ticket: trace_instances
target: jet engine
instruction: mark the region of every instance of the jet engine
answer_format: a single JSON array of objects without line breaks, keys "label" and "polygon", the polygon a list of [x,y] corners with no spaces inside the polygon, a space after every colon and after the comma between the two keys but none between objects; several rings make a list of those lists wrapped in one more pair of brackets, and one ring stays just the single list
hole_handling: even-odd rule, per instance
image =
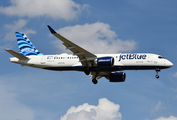
[{"label": "jet engine", "polygon": [[95,62],[94,60],[95,64],[97,64],[98,67],[112,67],[114,64],[114,58],[112,57],[102,57],[95,59]]},{"label": "jet engine", "polygon": [[124,82],[126,78],[126,73],[122,72],[116,72],[114,73],[110,73],[108,78],[110,81],[108,82]]}]

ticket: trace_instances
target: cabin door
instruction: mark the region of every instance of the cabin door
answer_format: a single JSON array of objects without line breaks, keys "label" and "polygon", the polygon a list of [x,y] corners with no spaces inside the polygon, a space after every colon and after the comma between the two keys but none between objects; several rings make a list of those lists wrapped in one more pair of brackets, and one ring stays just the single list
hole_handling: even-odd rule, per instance
[{"label": "cabin door", "polygon": [[153,62],[153,55],[148,55],[147,62]]},{"label": "cabin door", "polygon": [[41,56],[41,64],[45,64],[46,60],[46,56]]}]

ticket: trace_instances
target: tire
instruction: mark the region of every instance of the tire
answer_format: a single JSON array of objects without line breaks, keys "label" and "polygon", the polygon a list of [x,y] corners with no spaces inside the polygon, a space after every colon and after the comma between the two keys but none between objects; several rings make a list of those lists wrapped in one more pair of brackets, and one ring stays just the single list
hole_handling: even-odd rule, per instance
[{"label": "tire", "polygon": [[154,76],[158,79],[159,77],[159,75]]},{"label": "tire", "polygon": [[96,79],[94,79],[91,81],[95,84],[99,83],[98,82]]}]

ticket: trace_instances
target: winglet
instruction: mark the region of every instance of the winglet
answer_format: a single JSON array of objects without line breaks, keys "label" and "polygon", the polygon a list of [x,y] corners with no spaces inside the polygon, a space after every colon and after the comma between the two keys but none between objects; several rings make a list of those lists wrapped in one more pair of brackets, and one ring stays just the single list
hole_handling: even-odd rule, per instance
[{"label": "winglet", "polygon": [[47,25],[49,29],[52,34],[54,33],[58,33],[52,29],[49,25]]},{"label": "winglet", "polygon": [[29,58],[25,56],[14,51],[9,49],[4,49],[15,57],[19,59],[25,60],[29,60]]}]

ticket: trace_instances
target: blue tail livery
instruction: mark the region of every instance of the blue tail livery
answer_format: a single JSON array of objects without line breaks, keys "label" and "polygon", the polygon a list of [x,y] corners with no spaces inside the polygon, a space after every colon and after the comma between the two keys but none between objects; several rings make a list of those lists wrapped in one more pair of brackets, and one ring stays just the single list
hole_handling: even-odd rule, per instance
[{"label": "blue tail livery", "polygon": [[24,55],[25,56],[39,55],[43,55],[44,54],[40,53],[30,41],[27,37],[23,32],[16,32],[16,36],[19,50],[20,50],[20,54]]}]

